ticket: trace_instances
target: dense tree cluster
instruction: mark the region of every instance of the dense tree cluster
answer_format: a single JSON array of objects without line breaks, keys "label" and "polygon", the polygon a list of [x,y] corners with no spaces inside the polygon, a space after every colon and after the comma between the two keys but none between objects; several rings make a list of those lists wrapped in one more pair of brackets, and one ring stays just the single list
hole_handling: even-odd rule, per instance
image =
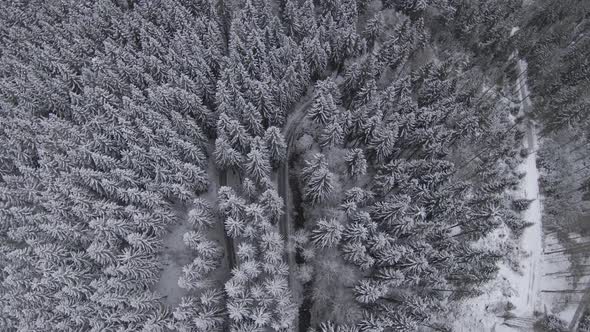
[{"label": "dense tree cluster", "polygon": [[546,315],[537,321],[536,321],[534,325],[535,331],[546,332],[564,332],[568,330],[565,322],[557,317],[552,315]]},{"label": "dense tree cluster", "polygon": [[[508,227],[517,237],[526,225],[515,210],[525,209],[528,202],[510,199],[505,192],[518,185],[518,148],[523,133],[513,124],[505,105],[482,98],[480,86],[467,79],[482,70],[437,50],[430,25],[468,26],[467,16],[491,14],[474,32],[484,45],[467,45],[480,51],[503,44],[495,39],[506,26],[496,27],[494,19],[506,16],[511,6],[435,0],[373,1],[360,0],[124,1],[33,0],[8,2],[0,14],[0,305],[0,331],[252,331],[314,328],[320,331],[414,331],[420,326],[435,327],[448,302],[477,294],[479,285],[495,277],[503,253],[474,245],[498,227]],[[182,292],[177,303],[170,303],[161,287],[169,236],[181,228],[183,251],[188,257],[176,281]],[[282,197],[290,168],[303,201],[297,233],[289,231],[286,206],[300,197]],[[326,284],[325,271],[334,294],[313,290],[301,296],[309,309],[296,301],[294,282]],[[308,150],[293,157],[291,149],[302,131],[311,137]],[[301,312],[313,308],[313,319]]]},{"label": "dense tree cluster", "polygon": [[[332,145],[322,144],[323,132],[316,132],[317,148],[320,152],[310,157],[302,168],[300,177],[303,188],[303,198],[310,203],[309,208],[322,215],[311,232],[311,244],[319,250],[338,248],[343,261],[358,267],[362,276],[353,288],[353,294],[363,318],[356,323],[367,331],[378,326],[401,331],[415,330],[419,324],[428,326],[433,315],[444,310],[445,300],[477,294],[477,286],[495,277],[501,253],[473,247],[468,243],[482,237],[504,224],[519,234],[523,223],[518,215],[511,210],[511,203],[504,197],[504,191],[515,186],[519,181],[510,160],[518,160],[517,147],[523,133],[517,130],[505,138],[495,133],[505,132],[511,124],[501,119],[509,114],[493,107],[481,109],[479,114],[467,111],[474,108],[474,102],[458,89],[449,64],[436,65],[428,64],[380,88],[373,84],[372,91],[342,86],[353,93],[350,108],[335,105],[330,117],[307,116],[310,121],[328,128],[334,123],[340,125],[348,139],[343,143]],[[490,152],[469,169],[487,169],[486,173],[465,176],[463,166],[455,164],[465,151],[457,150],[467,142],[484,147]],[[328,80],[320,85],[310,111],[327,96],[340,96],[340,88]],[[358,76],[354,82],[383,81],[381,70]],[[343,161],[346,178],[337,183],[331,169],[338,169]],[[329,162],[325,155],[344,151],[344,160]],[[390,66],[384,56],[382,61],[377,60],[372,66]],[[345,194],[336,194],[333,189],[338,185],[345,186]],[[512,203],[521,209],[529,203],[517,200]],[[473,127],[472,123],[483,121],[491,124]],[[371,176],[369,180],[360,178],[368,169]],[[333,208],[341,209],[342,215],[334,214]],[[321,92],[327,85],[333,92]],[[367,63],[355,64],[360,68]],[[369,58],[360,61],[375,61]]]},{"label": "dense tree cluster", "polygon": [[[590,47],[590,23],[588,13],[590,9],[590,3],[583,1],[536,1],[525,8],[524,15],[525,19],[517,35],[520,51],[528,61],[527,74],[531,83],[530,94],[535,105],[534,115],[543,127],[541,134],[543,141],[539,153],[539,165],[543,173],[542,188],[545,199],[544,213],[547,218],[546,229],[575,250],[570,252],[576,259],[578,248],[568,235],[573,232],[587,234],[588,226],[586,219],[590,207],[587,199],[590,188],[590,170],[588,166],[590,160],[588,152],[590,111],[588,112],[588,100],[590,89],[589,53]],[[583,249],[582,257],[587,256]]]},{"label": "dense tree cluster", "polygon": [[587,310],[582,314],[582,318],[581,318],[577,328],[578,328],[578,331],[583,332],[585,332],[590,331],[590,316]]},{"label": "dense tree cluster", "polygon": [[588,115],[588,101],[590,66],[588,59],[590,48],[590,26],[587,13],[590,9],[590,5],[586,2],[572,1],[538,1],[529,10],[529,17],[520,35],[521,41],[520,45],[529,63],[529,75],[531,79],[536,111],[544,123],[545,132],[574,127],[580,127],[587,131]]},{"label": "dense tree cluster", "polygon": [[[223,40],[214,22],[219,18],[207,15],[207,11],[186,7],[174,2],[147,3],[129,10],[108,1],[88,2],[32,1],[7,4],[1,16],[2,39],[0,129],[1,150],[0,177],[1,204],[0,260],[3,270],[0,275],[1,329],[26,331],[67,330],[163,329],[171,316],[152,287],[159,279],[161,264],[158,253],[162,251],[162,240],[168,225],[176,223],[183,210],[191,207],[193,198],[208,189],[206,143],[215,123],[215,113],[206,105],[211,104],[223,46],[212,41]],[[190,289],[196,281],[188,278],[184,283]],[[196,233],[188,242],[198,247]],[[220,253],[214,250],[205,256],[212,259]]]}]

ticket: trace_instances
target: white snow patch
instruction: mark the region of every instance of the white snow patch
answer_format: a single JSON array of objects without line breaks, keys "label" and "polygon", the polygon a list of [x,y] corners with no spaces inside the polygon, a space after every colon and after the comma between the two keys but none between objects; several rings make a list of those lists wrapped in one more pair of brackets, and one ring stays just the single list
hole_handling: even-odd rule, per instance
[{"label": "white snow patch", "polygon": [[[529,120],[527,124],[527,133],[523,143],[529,152],[527,157],[518,168],[526,173],[520,184],[517,194],[523,198],[534,199],[522,216],[524,220],[532,225],[526,229],[520,239],[520,248],[524,255],[520,262],[520,273],[514,271],[505,264],[501,264],[497,278],[484,287],[484,295],[465,301],[460,304],[457,312],[462,315],[455,320],[454,327],[456,331],[513,331],[520,329],[503,324],[509,321],[519,323],[530,329],[533,319],[534,310],[542,310],[542,301],[539,295],[541,278],[545,271],[542,258],[543,252],[542,209],[538,186],[539,174],[536,165],[537,135],[534,122]],[[520,106],[522,114],[528,114],[532,108],[526,81],[526,74],[522,74],[526,69],[526,63],[521,59],[518,63],[518,70],[521,75],[519,93],[519,99],[523,101]],[[501,243],[506,241],[501,228],[484,239],[481,245],[492,243]],[[515,308],[510,312],[518,317],[507,321],[502,316],[501,310],[509,300]]]},{"label": "white snow patch", "polygon": [[[552,291],[575,290],[578,292],[565,293],[561,292],[545,292],[541,293],[542,302],[547,313],[555,315],[568,323],[573,319],[577,309],[581,302],[584,295],[583,291],[590,286],[590,276],[581,276],[574,285],[574,270],[568,253],[564,252],[565,248],[559,240],[552,236],[546,238],[545,258],[547,262],[542,281],[544,291]],[[573,243],[582,243],[589,242],[590,238],[573,233],[569,235]],[[590,264],[590,258],[586,258],[580,263],[586,265]]]},{"label": "white snow patch", "polygon": [[521,250],[525,253],[525,257],[520,263],[522,274],[518,274],[510,270],[507,270],[505,276],[509,279],[512,287],[518,291],[509,299],[515,306],[513,313],[520,317],[531,317],[535,311],[539,289],[539,274],[542,273],[542,256],[543,248],[542,239],[543,239],[541,218],[542,216],[542,210],[540,202],[538,182],[539,173],[536,167],[536,152],[533,152],[537,149],[535,128],[533,124],[529,123],[526,137],[529,154],[520,168],[527,173],[526,174],[521,184],[522,197],[533,200],[527,210],[523,213],[523,217],[526,222],[533,224],[525,230],[521,238]]},{"label": "white snow patch", "polygon": [[[543,263],[542,259],[543,251],[542,208],[539,193],[539,173],[536,166],[537,136],[535,124],[532,120],[528,120],[524,145],[529,153],[526,159],[520,166],[520,170],[525,172],[525,176],[521,182],[520,189],[522,197],[532,201],[529,207],[523,214],[523,219],[532,225],[523,231],[520,241],[520,247],[525,255],[520,263],[521,273],[517,273],[509,269],[502,269],[501,273],[510,283],[515,292],[508,300],[516,307],[512,312],[518,317],[532,318],[535,310],[541,309],[539,300],[540,280],[543,273]],[[525,71],[527,66],[525,61],[519,59],[518,66],[518,74],[522,75],[520,80],[519,97],[522,101],[521,110],[525,115],[529,113],[532,107],[529,97]]]},{"label": "white snow patch", "polygon": [[183,238],[184,234],[192,228],[183,219],[179,224],[175,225],[164,239],[164,249],[160,257],[163,266],[163,270],[158,281],[154,288],[161,294],[166,297],[164,302],[173,308],[177,306],[181,299],[185,295],[186,290],[179,287],[178,281],[182,274],[182,267],[191,261],[189,249],[184,245]]},{"label": "white snow patch", "polygon": [[[164,302],[172,308],[175,308],[180,302],[182,297],[190,295],[188,291],[180,287],[178,282],[183,273],[183,267],[191,262],[196,255],[192,249],[185,245],[183,238],[185,233],[193,230],[193,226],[188,221],[188,212],[191,208],[190,204],[186,207],[178,203],[174,208],[176,214],[178,218],[178,223],[168,226],[168,234],[164,235],[163,242],[164,246],[159,258],[162,265],[162,271],[159,279],[153,289],[165,297]],[[217,192],[219,185],[216,180],[218,179],[216,168],[212,157],[208,159],[207,173],[211,182],[206,193],[203,193],[200,197],[210,202],[211,206],[215,207]],[[210,229],[205,233],[209,239],[214,240],[223,245],[224,235],[224,229],[223,222],[219,221]],[[226,259],[223,259],[219,268],[212,272],[209,277],[213,280],[224,280],[228,274],[228,269]],[[214,144],[212,139],[208,145],[208,155],[212,156]]]}]

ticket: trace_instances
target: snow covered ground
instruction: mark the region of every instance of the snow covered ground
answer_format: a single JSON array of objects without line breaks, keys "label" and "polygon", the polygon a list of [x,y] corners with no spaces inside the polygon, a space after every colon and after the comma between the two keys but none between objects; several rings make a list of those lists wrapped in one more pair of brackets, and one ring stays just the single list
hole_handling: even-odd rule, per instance
[{"label": "snow covered ground", "polygon": [[[525,174],[520,187],[521,197],[533,200],[529,207],[523,214],[524,220],[533,224],[523,232],[520,243],[521,249],[525,254],[524,258],[520,263],[521,273],[517,273],[510,269],[502,267],[501,275],[508,280],[515,292],[508,300],[515,306],[513,314],[521,318],[532,318],[535,311],[540,309],[540,281],[544,272],[543,253],[542,208],[539,192],[539,174],[536,164],[536,152],[538,148],[535,122],[529,119],[526,124],[526,132],[524,145],[529,153],[523,164],[519,166]],[[531,112],[532,108],[527,82],[527,75],[523,73],[528,69],[525,60],[519,60],[517,65],[519,78],[518,87],[518,98],[521,102],[521,111],[525,116]],[[512,331],[515,329],[505,324],[496,325],[496,331]]]},{"label": "snow covered ground", "polygon": [[[542,279],[543,291],[540,296],[545,310],[549,313],[557,316],[568,323],[576,316],[581,315],[582,310],[577,310],[583,299],[587,300],[588,296],[586,291],[590,286],[590,275],[583,276],[574,283],[573,273],[573,267],[568,254],[562,251],[565,249],[562,243],[554,237],[547,237],[545,248],[545,257],[546,267]],[[573,233],[569,235],[574,243],[586,243],[590,242],[589,238]],[[590,265],[590,258],[580,263],[586,266]],[[587,268],[583,267],[582,270],[587,272]]]},{"label": "snow covered ground", "polygon": [[[545,256],[546,268],[542,277],[543,283],[543,290],[546,291],[540,294],[544,308],[548,313],[553,314],[568,322],[572,319],[577,306],[576,298],[582,297],[582,294],[566,293],[556,293],[552,292],[573,288],[572,280],[569,276],[571,272],[571,263],[566,254],[550,254],[551,252],[563,250],[563,246],[555,237],[547,237],[545,253],[550,253]],[[582,280],[579,284],[578,288],[584,288],[586,283]]]},{"label": "snow covered ground", "polygon": [[[521,186],[522,192],[522,197],[533,200],[528,209],[525,211],[523,216],[526,221],[534,224],[526,229],[521,239],[521,249],[529,255],[522,263],[523,275],[514,275],[510,279],[514,281],[515,288],[519,290],[518,294],[512,298],[511,302],[516,306],[514,313],[519,316],[524,317],[529,317],[533,315],[539,291],[539,275],[543,269],[542,264],[543,241],[542,224],[542,210],[538,184],[539,174],[536,165],[537,135],[535,125],[533,121],[529,120],[527,124],[527,131],[525,139],[525,145],[529,152],[529,154],[525,161],[521,166],[526,173]],[[530,100],[525,74],[521,78],[521,83],[522,88],[519,89],[519,100],[524,99],[521,105],[522,111],[526,114],[530,112],[532,107]],[[519,75],[526,70],[526,63],[521,59],[518,64],[519,71]]]},{"label": "snow covered ground", "polygon": [[[497,279],[485,286],[483,295],[464,302],[458,310],[462,315],[454,326],[456,331],[512,331],[529,328],[533,321],[533,313],[537,310],[542,311],[543,304],[539,295],[542,285],[545,268],[543,260],[542,208],[538,185],[539,175],[536,165],[537,136],[535,124],[532,120],[527,120],[527,132],[524,139],[523,145],[529,152],[528,156],[520,166],[520,170],[526,173],[520,185],[519,191],[515,193],[520,198],[534,199],[527,210],[523,214],[523,219],[533,224],[525,230],[520,240],[520,247],[523,254],[520,264],[521,271],[518,273],[502,263]],[[522,101],[520,107],[523,114],[530,112],[532,107],[527,86],[526,74],[521,75],[526,69],[526,63],[521,59],[518,63],[518,74],[520,78],[517,85],[518,99]],[[503,241],[506,230],[501,228],[482,241],[482,245],[496,245]],[[512,303],[515,308],[510,312],[518,318],[504,319],[506,302]]]},{"label": "snow covered ground", "polygon": [[192,229],[190,225],[186,222],[186,211],[181,211],[179,218],[179,223],[170,227],[170,233],[164,237],[164,249],[160,257],[163,267],[162,273],[158,282],[155,286],[155,290],[163,296],[165,296],[165,303],[174,308],[179,304],[182,297],[186,294],[186,290],[179,288],[178,281],[182,274],[182,267],[191,262],[191,254],[190,249],[186,247],[183,241],[184,234]]},{"label": "snow covered ground", "polygon": [[[520,319],[509,319],[506,323],[516,326],[531,326],[534,310],[542,310],[539,295],[543,275],[545,270],[542,258],[543,254],[541,213],[542,209],[538,187],[538,172],[536,166],[536,155],[532,151],[521,166],[522,170],[526,171],[526,175],[522,181],[520,189],[522,198],[535,199],[523,214],[525,220],[534,224],[526,229],[521,239],[520,246],[524,253],[523,258],[520,262],[521,273],[517,273],[503,263],[500,268],[499,274],[496,280],[485,286],[483,295],[461,304],[463,315],[454,327],[458,331],[514,331],[518,329],[504,324],[506,320],[502,316],[506,302],[512,303],[515,307],[511,312]],[[506,230],[501,228],[483,241],[482,245],[497,244],[503,240]],[[536,150],[536,135],[532,123],[525,145],[530,151]]]},{"label": "snow covered ground", "polygon": [[[160,260],[162,264],[162,271],[159,280],[153,289],[166,298],[164,302],[174,309],[180,302],[182,297],[190,294],[187,290],[179,286],[178,282],[183,273],[183,267],[192,262],[196,255],[194,251],[185,244],[183,238],[184,234],[194,229],[188,220],[188,212],[192,206],[183,206],[179,203],[175,208],[178,219],[177,223],[168,226],[168,233],[163,237],[164,248],[160,256]],[[224,243],[224,226],[222,222],[216,222],[214,226],[206,232],[208,238],[222,244]],[[229,274],[228,262],[227,259],[222,259],[220,266],[208,276],[213,280],[225,280]],[[200,196],[215,207],[216,198],[219,185],[216,181],[211,181],[207,192]],[[218,172],[214,164],[213,158],[209,158],[207,172],[210,174],[212,179],[218,178]],[[212,140],[209,145],[208,155],[212,155],[214,145]]]},{"label": "snow covered ground", "polygon": [[[544,237],[542,225],[542,198],[539,193],[539,172],[536,166],[536,153],[538,149],[537,132],[534,121],[527,119],[527,129],[523,144],[530,153],[519,167],[525,174],[518,191],[514,194],[518,197],[533,200],[529,207],[522,215],[524,219],[533,224],[524,233],[520,240],[520,248],[524,254],[520,262],[520,274],[514,271],[504,264],[500,266],[500,271],[497,279],[485,286],[483,295],[463,302],[456,311],[461,314],[454,326],[456,331],[488,331],[505,332],[531,330],[535,312],[539,312],[554,315],[569,323],[582,313],[580,303],[590,299],[590,276],[584,276],[573,284],[572,264],[563,250],[563,245],[553,236]],[[518,98],[521,102],[521,114],[528,114],[532,109],[526,77],[527,63],[520,59],[518,66],[519,83],[517,84]],[[481,242],[482,246],[498,245],[503,241],[505,230],[499,229]],[[515,306],[510,312],[516,317],[500,317],[505,315],[505,305],[508,301]],[[572,234],[572,238],[576,237],[575,242],[584,243],[590,242],[589,238]],[[581,263],[585,266],[590,266],[590,258]]]}]

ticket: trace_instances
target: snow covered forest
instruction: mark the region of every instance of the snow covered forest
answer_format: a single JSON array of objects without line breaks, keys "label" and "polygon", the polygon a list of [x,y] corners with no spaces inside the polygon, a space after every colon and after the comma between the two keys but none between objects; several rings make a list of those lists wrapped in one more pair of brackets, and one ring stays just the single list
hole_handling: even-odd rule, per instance
[{"label": "snow covered forest", "polygon": [[590,331],[590,154],[590,0],[0,0],[0,332],[88,331],[375,332],[404,331]]}]

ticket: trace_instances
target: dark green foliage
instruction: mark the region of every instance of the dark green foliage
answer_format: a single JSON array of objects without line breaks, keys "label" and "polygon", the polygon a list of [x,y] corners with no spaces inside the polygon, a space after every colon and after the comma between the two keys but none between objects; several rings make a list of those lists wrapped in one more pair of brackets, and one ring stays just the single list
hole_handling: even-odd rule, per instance
[{"label": "dark green foliage", "polygon": [[547,315],[535,322],[534,327],[535,331],[544,332],[564,332],[568,331],[566,323],[557,317],[552,315]]},{"label": "dark green foliage", "polygon": [[534,199],[516,199],[512,201],[512,208],[516,211],[521,212],[527,210],[530,205]]},{"label": "dark green foliage", "polygon": [[516,215],[512,214],[508,214],[504,220],[505,224],[509,227],[516,236],[521,236],[524,231],[530,224],[526,222],[520,217]]},{"label": "dark green foliage", "polygon": [[535,103],[534,114],[542,125],[541,136],[549,143],[541,145],[539,153],[539,165],[544,171],[545,175],[542,179],[542,187],[545,198],[544,213],[547,217],[544,225],[553,231],[557,231],[560,237],[565,239],[570,231],[580,229],[584,224],[578,222],[586,212],[585,199],[588,189],[586,185],[588,170],[585,166],[588,161],[587,145],[588,139],[588,99],[590,88],[589,56],[590,46],[588,15],[590,4],[586,1],[535,1],[527,10],[522,30],[517,36],[521,53],[525,54],[528,65],[527,74],[531,83],[531,95]]},{"label": "dark green foliage", "polygon": [[[503,201],[504,190],[517,186],[519,182],[515,172],[503,173],[509,161],[517,165],[518,139],[516,134],[501,138],[493,132],[506,132],[508,113],[489,110],[477,115],[469,114],[470,101],[459,92],[452,78],[452,63],[426,65],[386,85],[377,86],[371,78],[363,85],[353,85],[359,80],[361,63],[352,63],[342,88],[356,91],[346,111],[347,137],[355,147],[345,152],[343,163],[352,184],[362,186],[347,190],[339,208],[347,215],[344,221],[321,219],[312,230],[312,244],[321,251],[337,246],[344,261],[357,267],[363,277],[353,285],[352,295],[366,316],[357,323],[361,330],[385,326],[396,331],[412,331],[422,324],[429,324],[432,316],[444,312],[443,299],[453,301],[480,295],[479,287],[496,277],[502,253],[472,247],[472,241],[485,237],[506,222],[517,236],[525,226],[519,218],[510,219],[510,206]],[[454,142],[466,142],[487,149],[489,156],[481,157],[475,166],[487,170],[466,177],[450,157]],[[304,185],[309,185],[312,175],[332,166],[322,155],[314,155],[300,172]],[[466,118],[488,124],[462,129],[459,122]],[[334,207],[330,201],[325,201],[323,213],[331,216]],[[366,167],[369,183],[362,182],[359,176]],[[381,66],[391,65],[384,56]],[[325,123],[335,121],[326,115]],[[322,151],[332,151],[325,144]],[[403,59],[397,67],[405,65]],[[323,136],[318,135],[319,144]]]},{"label": "dark green foliage", "polygon": [[590,331],[590,316],[588,313],[588,311],[585,311],[578,325],[578,331],[581,332],[586,332]]},{"label": "dark green foliage", "polygon": [[[112,1],[34,2],[7,4],[0,23],[4,32],[2,40],[0,140],[3,147],[0,186],[4,194],[0,204],[5,210],[0,238],[3,265],[9,272],[0,276],[4,320],[0,329],[38,331],[41,325],[62,330],[163,329],[175,319],[164,305],[163,296],[152,291],[161,274],[160,254],[167,226],[176,224],[195,196],[207,191],[209,180],[204,170],[207,166],[206,143],[214,132],[215,116],[210,107],[223,46],[210,41],[219,40],[219,32],[206,27],[217,17],[203,10],[196,16],[178,2],[162,4],[157,10],[145,3],[127,9],[115,6]],[[208,222],[197,218],[194,223]],[[45,286],[31,287],[36,282]]]},{"label": "dark green foliage", "polygon": [[519,40],[522,50],[526,53],[529,67],[528,71],[536,104],[535,111],[545,124],[544,132],[554,132],[561,129],[581,126],[585,127],[587,117],[589,82],[588,77],[589,73],[588,53],[590,49],[590,39],[587,37],[590,27],[585,16],[590,8],[588,2],[572,1],[539,1],[532,5],[527,14],[527,19]]},{"label": "dark green foliage", "polygon": [[[471,246],[504,222],[518,235],[525,226],[503,203],[503,192],[519,184],[513,171],[523,132],[508,132],[507,111],[497,110],[493,102],[477,103],[478,86],[462,78],[469,65],[442,51],[431,39],[432,25],[448,24],[476,54],[494,52],[510,44],[504,36],[509,12],[518,7],[516,1],[472,2],[413,0],[383,1],[384,11],[368,0],[143,1],[30,1],[8,2],[0,16],[0,262],[0,331],[74,330],[88,331],[241,331],[293,329],[297,312],[290,275],[303,269],[309,281],[303,295],[310,311],[319,295],[310,286],[329,268],[330,307],[315,311],[319,332],[412,331],[429,324],[445,311],[442,304],[478,294],[478,287],[495,277],[500,253]],[[557,127],[585,120],[582,103],[575,99],[584,86],[585,65],[574,58],[574,52],[587,52],[582,43],[562,57],[569,64],[558,71],[561,82],[571,88],[539,87],[554,94],[556,102],[576,106],[551,119]],[[300,157],[289,153],[298,133],[298,119],[315,141]],[[182,293],[175,298],[167,286],[170,259],[182,266],[177,283]],[[281,197],[289,186],[300,184],[282,176],[300,177],[302,197]],[[298,219],[297,244],[290,243],[290,216]],[[171,247],[178,230],[182,230],[183,250]],[[216,202],[212,205],[209,184],[218,181]],[[309,314],[300,316],[300,326],[310,325]],[[464,162],[483,149],[488,153]],[[296,210],[284,208],[300,201]],[[214,165],[218,172],[206,174]]]}]

